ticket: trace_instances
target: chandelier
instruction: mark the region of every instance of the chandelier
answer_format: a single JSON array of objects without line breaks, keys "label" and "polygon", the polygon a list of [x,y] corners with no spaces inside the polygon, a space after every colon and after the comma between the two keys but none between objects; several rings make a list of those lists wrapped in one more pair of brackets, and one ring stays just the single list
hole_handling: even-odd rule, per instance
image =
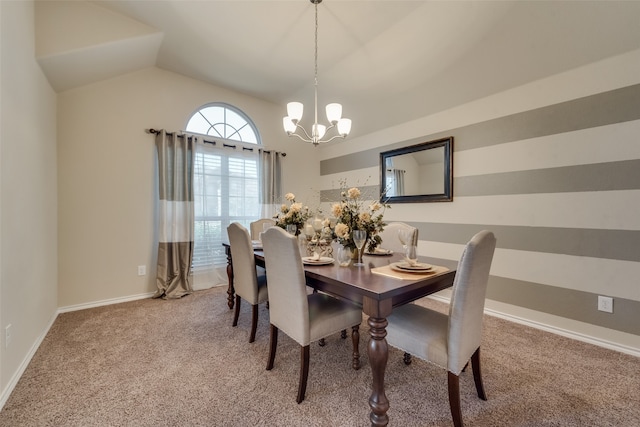
[{"label": "chandelier", "polygon": [[[327,127],[318,123],[318,77],[318,5],[323,0],[310,0],[315,6],[315,59],[314,82],[314,123],[310,134],[299,123],[302,117],[304,107],[302,103],[298,102],[291,102],[287,104],[287,116],[283,118],[283,126],[288,136],[295,136],[304,141],[316,145],[327,142],[339,137],[344,138],[348,135],[351,129],[351,120],[346,118],[342,118],[342,105],[338,103],[331,103],[326,106],[326,113],[330,126]],[[325,139],[326,132],[334,128],[337,134]]]}]

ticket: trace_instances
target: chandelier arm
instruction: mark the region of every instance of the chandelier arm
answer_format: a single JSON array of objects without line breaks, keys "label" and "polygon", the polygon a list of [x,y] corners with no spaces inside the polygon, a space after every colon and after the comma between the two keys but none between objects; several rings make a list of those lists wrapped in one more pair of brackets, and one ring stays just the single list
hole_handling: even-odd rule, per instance
[{"label": "chandelier arm", "polygon": [[324,140],[319,140],[318,143],[327,143],[337,138],[343,138],[343,140],[346,136],[338,134],[336,135],[335,135],[329,139]]},{"label": "chandelier arm", "polygon": [[291,137],[295,136],[296,137],[305,142],[309,143],[313,143],[314,142],[310,139],[307,139],[297,133],[289,133],[288,136]]},{"label": "chandelier arm", "polygon": [[306,138],[307,139],[302,138],[302,137],[295,133],[294,134],[298,135],[302,139],[306,140],[309,142],[313,141],[313,137],[307,132],[305,128],[298,124],[296,124],[296,128],[299,129],[301,129],[304,134]]},{"label": "chandelier arm", "polygon": [[[336,125],[332,124],[329,125],[331,126],[326,127],[325,131],[325,135],[327,135],[331,129],[336,127]],[[320,138],[319,137],[318,142],[325,142],[325,140]]]}]

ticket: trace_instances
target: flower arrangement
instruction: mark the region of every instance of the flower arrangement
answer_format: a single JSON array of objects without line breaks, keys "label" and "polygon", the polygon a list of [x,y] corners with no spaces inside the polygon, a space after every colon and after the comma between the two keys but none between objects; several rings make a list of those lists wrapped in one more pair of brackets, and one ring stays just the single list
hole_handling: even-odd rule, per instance
[{"label": "flower arrangement", "polygon": [[389,206],[385,203],[381,203],[376,200],[365,206],[365,202],[361,199],[362,193],[358,187],[347,188],[342,181],[341,201],[332,205],[331,211],[333,216],[337,218],[337,222],[333,230],[338,241],[342,245],[351,249],[356,249],[352,236],[353,230],[365,230],[367,233],[367,241],[366,246],[367,250],[372,251],[380,244],[382,240],[379,234],[384,228],[386,224],[383,220],[384,210]]},{"label": "flower arrangement", "polygon": [[275,215],[276,225],[284,229],[290,224],[296,225],[297,228],[296,235],[300,234],[303,228],[305,223],[311,216],[308,206],[304,206],[300,203],[295,201],[295,195],[292,193],[287,193],[284,198],[291,203],[290,205],[284,204],[281,205],[280,212]]}]

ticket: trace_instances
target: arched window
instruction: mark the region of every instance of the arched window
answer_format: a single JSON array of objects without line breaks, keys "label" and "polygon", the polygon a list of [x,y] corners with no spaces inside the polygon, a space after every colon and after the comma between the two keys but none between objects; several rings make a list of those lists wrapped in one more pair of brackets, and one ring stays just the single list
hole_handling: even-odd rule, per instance
[{"label": "arched window", "polygon": [[222,103],[211,103],[203,106],[191,116],[187,124],[186,131],[213,136],[219,138],[253,144],[261,144],[260,137],[256,127],[249,117],[240,110],[228,104]]},{"label": "arched window", "polygon": [[[206,288],[226,280],[226,256],[222,243],[228,240],[226,229],[233,222],[239,222],[249,229],[250,223],[261,217],[259,167],[259,147],[252,148],[247,146],[260,144],[260,137],[254,124],[248,116],[238,109],[230,105],[222,103],[211,103],[201,107],[190,117],[185,130],[190,133],[207,135],[202,144],[197,144],[193,170],[194,206],[194,247],[192,266],[194,278],[194,289]],[[206,142],[219,142],[214,144]]]}]

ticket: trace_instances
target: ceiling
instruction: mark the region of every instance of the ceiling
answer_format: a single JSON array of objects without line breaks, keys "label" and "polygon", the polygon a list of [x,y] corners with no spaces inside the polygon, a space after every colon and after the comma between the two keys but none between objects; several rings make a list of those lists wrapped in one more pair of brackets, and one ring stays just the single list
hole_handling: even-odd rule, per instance
[{"label": "ceiling", "polygon": [[[319,6],[318,90],[319,120],[324,121],[324,104],[331,102],[342,102],[344,116],[353,119],[352,136],[389,127],[583,65],[640,48],[640,1],[384,1],[324,0]],[[38,26],[39,61],[56,90],[61,91],[151,65],[282,105],[283,116],[286,102],[296,100],[304,102],[307,121],[312,114],[314,58],[314,5],[308,0],[207,1],[165,0],[128,1],[111,0],[84,2],[47,2],[47,12],[36,16],[49,24]],[[64,14],[76,13],[81,3],[92,19],[64,20]],[[46,40],[58,40],[58,47],[46,45]],[[60,42],[62,32],[70,34],[68,40]]]}]

